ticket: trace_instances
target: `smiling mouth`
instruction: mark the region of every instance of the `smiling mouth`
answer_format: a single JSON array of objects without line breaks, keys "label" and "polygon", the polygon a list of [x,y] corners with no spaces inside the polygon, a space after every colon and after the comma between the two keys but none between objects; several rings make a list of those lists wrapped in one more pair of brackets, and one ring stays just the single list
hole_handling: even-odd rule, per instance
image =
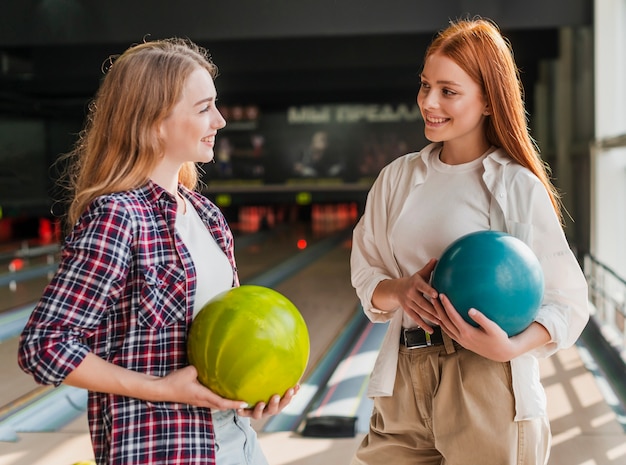
[{"label": "smiling mouth", "polygon": [[448,118],[440,118],[428,116],[427,115],[426,120],[427,122],[433,124],[439,124],[447,122],[450,119]]},{"label": "smiling mouth", "polygon": [[208,143],[212,143],[214,141],[214,137],[212,136],[208,136],[210,137],[204,137],[200,140],[203,142]]}]

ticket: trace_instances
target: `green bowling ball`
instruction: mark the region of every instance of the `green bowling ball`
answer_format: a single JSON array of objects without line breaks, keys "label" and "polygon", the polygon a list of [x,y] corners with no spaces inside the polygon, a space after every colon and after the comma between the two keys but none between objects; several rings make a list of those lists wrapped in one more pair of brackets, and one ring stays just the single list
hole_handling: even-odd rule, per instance
[{"label": "green bowling ball", "polygon": [[244,401],[252,407],[259,402],[267,402],[275,394],[282,395],[300,381],[309,360],[310,344],[307,326],[301,314],[292,302],[277,291],[262,286],[243,285],[224,292],[211,299],[200,311],[192,322],[188,339],[187,349],[189,361],[198,371],[198,380],[212,391],[225,398]]}]

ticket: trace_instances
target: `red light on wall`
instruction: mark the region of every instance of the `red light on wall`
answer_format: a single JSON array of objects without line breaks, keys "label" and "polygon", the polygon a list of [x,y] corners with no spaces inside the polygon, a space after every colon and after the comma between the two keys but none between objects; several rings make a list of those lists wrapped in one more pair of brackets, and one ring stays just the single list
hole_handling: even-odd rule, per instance
[{"label": "red light on wall", "polygon": [[304,239],[299,239],[297,242],[297,248],[301,250],[305,249],[307,246],[307,241]]}]

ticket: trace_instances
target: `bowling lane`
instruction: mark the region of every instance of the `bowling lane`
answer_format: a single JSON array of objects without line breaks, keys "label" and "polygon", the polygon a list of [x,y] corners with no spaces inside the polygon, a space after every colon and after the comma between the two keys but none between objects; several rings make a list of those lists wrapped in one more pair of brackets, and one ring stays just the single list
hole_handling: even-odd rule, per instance
[{"label": "bowling lane", "polygon": [[240,279],[243,284],[247,281],[286,260],[298,253],[302,247],[310,247],[329,236],[325,234],[317,234],[312,231],[309,225],[302,223],[295,223],[288,225],[280,225],[263,235],[263,241],[250,240],[244,235],[235,236],[235,255]]},{"label": "bowling lane", "polygon": [[[20,310],[19,314],[25,313],[21,310],[34,305],[35,301],[39,296],[52,275],[51,271],[46,272],[57,259],[59,248],[57,244],[44,244],[23,242],[10,247],[3,248],[0,260],[0,276],[5,281],[13,274],[34,272],[36,276],[25,281],[17,280],[0,286],[0,314],[2,318],[0,324],[12,324],[13,320],[9,314],[15,310]],[[14,337],[0,343],[0,362],[2,366],[2,376],[0,380],[0,418],[8,411],[15,400],[27,396],[38,393],[44,390],[18,367],[16,358],[18,339]]]},{"label": "bowling lane", "polygon": [[276,290],[282,293],[290,299],[302,313],[310,333],[311,345],[310,362],[304,375],[305,379],[324,354],[346,327],[357,309],[358,302],[355,292],[350,283],[349,266],[349,258],[350,252],[349,241],[344,241],[330,252],[300,272],[276,286]]},{"label": "bowling lane", "polygon": [[2,368],[2,374],[0,382],[0,419],[4,413],[8,413],[12,403],[21,397],[27,396],[36,390],[39,391],[39,385],[34,381],[32,377],[23,372],[19,367],[17,363],[17,358],[18,338],[13,338],[0,343],[0,361]]},{"label": "bowling lane", "polygon": [[[346,240],[338,245],[329,252],[307,267],[277,285],[275,289],[290,299],[301,312],[309,329],[311,345],[310,360],[302,380],[308,377],[338,337],[345,329],[357,310],[358,300],[350,282],[349,264],[350,242]],[[253,422],[255,429],[260,432],[267,420]]]},{"label": "bowling lane", "polygon": [[45,275],[40,277],[26,281],[16,282],[14,286],[14,290],[11,290],[9,286],[0,286],[0,314],[18,308],[35,303],[35,299],[40,296],[44,287],[49,281],[49,277]]},{"label": "bowling lane", "polygon": [[[32,303],[39,295],[51,276],[51,270],[55,268],[54,264],[58,259],[59,246],[57,244],[33,245],[26,243],[10,249],[4,249],[0,255],[0,313]],[[32,279],[10,281],[12,276],[18,277],[23,273],[31,273]]]}]

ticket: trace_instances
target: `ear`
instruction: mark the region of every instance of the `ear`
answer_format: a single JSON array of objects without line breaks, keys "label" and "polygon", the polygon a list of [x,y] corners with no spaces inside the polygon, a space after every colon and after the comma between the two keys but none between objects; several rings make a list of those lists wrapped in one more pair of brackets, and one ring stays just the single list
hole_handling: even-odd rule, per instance
[{"label": "ear", "polygon": [[153,125],[152,130],[152,134],[157,147],[159,147],[160,157],[164,156],[163,155],[164,139],[165,132],[166,130],[161,122]]},{"label": "ear", "polygon": [[168,139],[167,138],[167,128],[163,121],[163,120],[153,126],[153,133],[155,140],[159,142],[158,143],[161,148],[163,148],[164,140]]},{"label": "ear", "polygon": [[484,108],[483,113],[484,116],[488,116],[492,114],[491,113],[490,107],[487,103]]},{"label": "ear", "polygon": [[163,125],[162,121],[160,122],[155,124],[154,127],[153,132],[154,130],[154,136],[159,139],[161,139],[163,135]]}]

